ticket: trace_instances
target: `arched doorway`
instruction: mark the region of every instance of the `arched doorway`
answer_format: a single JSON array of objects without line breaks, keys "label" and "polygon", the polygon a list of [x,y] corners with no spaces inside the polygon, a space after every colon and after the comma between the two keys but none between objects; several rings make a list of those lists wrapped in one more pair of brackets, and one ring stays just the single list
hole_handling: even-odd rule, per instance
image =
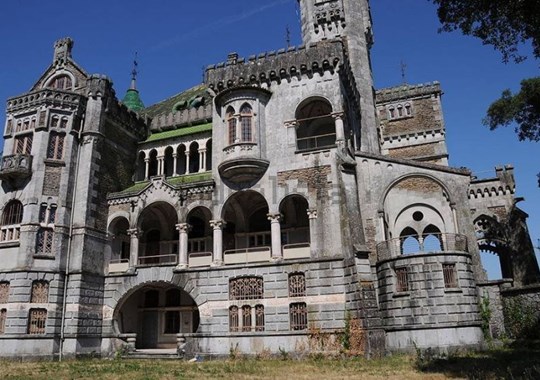
[{"label": "arched doorway", "polygon": [[198,308],[194,299],[186,292],[178,287],[166,282],[157,282],[143,286],[132,293],[119,303],[114,318],[114,324],[120,334],[136,334],[136,348],[141,349],[176,348],[177,334],[182,333],[193,333],[197,331],[200,320]]}]

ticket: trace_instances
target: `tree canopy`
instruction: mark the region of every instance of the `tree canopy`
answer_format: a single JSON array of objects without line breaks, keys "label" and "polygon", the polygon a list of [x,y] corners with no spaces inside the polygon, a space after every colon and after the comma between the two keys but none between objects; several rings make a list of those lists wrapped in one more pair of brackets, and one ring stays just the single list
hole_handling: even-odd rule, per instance
[{"label": "tree canopy", "polygon": [[502,53],[504,63],[512,60],[519,62],[527,57],[520,52],[521,46],[531,42],[533,49],[533,54],[536,58],[540,58],[540,0],[432,0],[438,7],[437,13],[442,26],[441,30],[446,31],[460,30],[464,34],[480,38],[484,44],[491,45]]}]

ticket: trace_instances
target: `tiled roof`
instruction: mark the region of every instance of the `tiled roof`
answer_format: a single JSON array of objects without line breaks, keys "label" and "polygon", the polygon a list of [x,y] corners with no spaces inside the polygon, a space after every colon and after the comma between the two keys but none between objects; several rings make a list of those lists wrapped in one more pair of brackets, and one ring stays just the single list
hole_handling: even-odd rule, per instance
[{"label": "tiled roof", "polygon": [[177,129],[156,133],[152,134],[149,138],[142,143],[154,142],[172,138],[196,134],[211,131],[212,129],[212,123],[203,124],[194,126],[185,127]]}]

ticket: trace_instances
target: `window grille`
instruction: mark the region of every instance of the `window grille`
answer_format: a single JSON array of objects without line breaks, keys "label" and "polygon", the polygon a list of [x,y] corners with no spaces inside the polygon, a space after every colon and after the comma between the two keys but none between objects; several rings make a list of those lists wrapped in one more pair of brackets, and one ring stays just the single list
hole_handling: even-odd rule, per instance
[{"label": "window grille", "polygon": [[3,304],[8,303],[9,298],[10,286],[9,282],[0,282],[0,304]]},{"label": "window grille", "polygon": [[45,334],[45,328],[47,317],[47,309],[30,309],[29,315],[28,330],[28,334],[34,335]]},{"label": "window grille", "polygon": [[290,329],[294,331],[307,329],[307,307],[306,303],[291,303],[289,309],[290,325]]},{"label": "window grille", "polygon": [[52,228],[40,228],[38,231],[37,238],[36,251],[36,255],[53,255],[53,242],[54,232]]},{"label": "window grille", "polygon": [[252,109],[248,104],[244,104],[240,111],[241,116],[240,118],[242,138],[242,142],[252,142]]},{"label": "window grille", "polygon": [[57,77],[51,82],[51,87],[55,89],[64,90],[68,90],[68,91],[72,89],[72,81],[70,77],[66,75],[62,75]]},{"label": "window grille", "polygon": [[456,268],[455,264],[443,264],[443,272],[445,288],[456,288],[458,287],[457,278]]},{"label": "window grille", "polygon": [[242,330],[243,332],[247,332],[251,331],[252,321],[252,317],[251,312],[252,308],[248,305],[243,305],[241,311],[242,309]]},{"label": "window grille", "polygon": [[46,281],[35,281],[32,283],[31,302],[32,303],[48,303],[49,283]]},{"label": "window grille", "polygon": [[300,297],[305,296],[306,290],[305,277],[304,273],[295,273],[290,275],[289,276],[289,296],[292,297]]},{"label": "window grille", "polygon": [[238,332],[239,330],[239,318],[238,307],[236,306],[231,306],[229,309],[229,328],[230,332]]},{"label": "window grille", "polygon": [[33,135],[31,134],[26,134],[28,135],[24,135],[15,137],[14,152],[14,154],[23,154],[30,155],[31,153],[33,139]]},{"label": "window grille", "polygon": [[264,283],[262,277],[241,277],[239,278],[231,279],[229,283],[229,295],[231,300],[241,300],[260,299],[264,297]]},{"label": "window grille", "polygon": [[264,331],[265,329],[265,323],[264,306],[262,305],[256,305],[255,308],[255,331]]},{"label": "window grille", "polygon": [[47,151],[47,159],[55,159],[59,160],[63,158],[64,142],[65,135],[54,131],[50,133],[49,143]]},{"label": "window grille", "polygon": [[397,280],[396,287],[396,292],[406,292],[409,290],[408,277],[408,273],[407,268],[397,268],[396,271]]},{"label": "window grille", "polygon": [[0,312],[0,334],[4,334],[5,332],[5,324],[7,317],[7,309],[1,309]]},{"label": "window grille", "polygon": [[229,144],[234,144],[236,141],[236,119],[234,118],[230,118],[228,121],[228,128],[229,140]]},{"label": "window grille", "polygon": [[13,225],[22,223],[23,211],[23,206],[21,202],[16,200],[11,200],[13,201],[8,202],[4,209],[2,216],[2,226],[9,225]]},{"label": "window grille", "polygon": [[45,124],[46,114],[46,112],[45,111],[41,111],[39,115],[39,125],[42,126]]}]

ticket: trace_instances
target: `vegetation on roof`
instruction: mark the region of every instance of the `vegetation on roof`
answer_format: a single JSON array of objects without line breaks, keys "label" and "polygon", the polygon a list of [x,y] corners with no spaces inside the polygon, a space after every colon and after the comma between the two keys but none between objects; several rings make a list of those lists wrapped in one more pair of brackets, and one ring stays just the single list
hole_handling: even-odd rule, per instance
[{"label": "vegetation on roof", "polygon": [[138,182],[136,183],[132,186],[119,192],[111,194],[111,195],[115,197],[120,196],[124,196],[133,194],[137,194],[143,190],[149,185],[150,181],[144,181],[142,182]]},{"label": "vegetation on roof", "polygon": [[166,181],[172,185],[177,186],[187,184],[212,180],[212,172],[205,172],[203,173],[197,173],[184,175],[176,177],[168,178]]},{"label": "vegetation on roof", "polygon": [[172,138],[196,134],[211,131],[212,129],[212,123],[203,124],[194,126],[185,127],[177,129],[151,134],[148,139],[143,142],[144,143],[159,141]]},{"label": "vegetation on roof", "polygon": [[206,85],[201,84],[194,87],[146,108],[146,109],[142,112],[152,118],[162,114],[166,114],[191,107],[197,107],[203,104],[211,104],[211,97],[206,91]]}]

